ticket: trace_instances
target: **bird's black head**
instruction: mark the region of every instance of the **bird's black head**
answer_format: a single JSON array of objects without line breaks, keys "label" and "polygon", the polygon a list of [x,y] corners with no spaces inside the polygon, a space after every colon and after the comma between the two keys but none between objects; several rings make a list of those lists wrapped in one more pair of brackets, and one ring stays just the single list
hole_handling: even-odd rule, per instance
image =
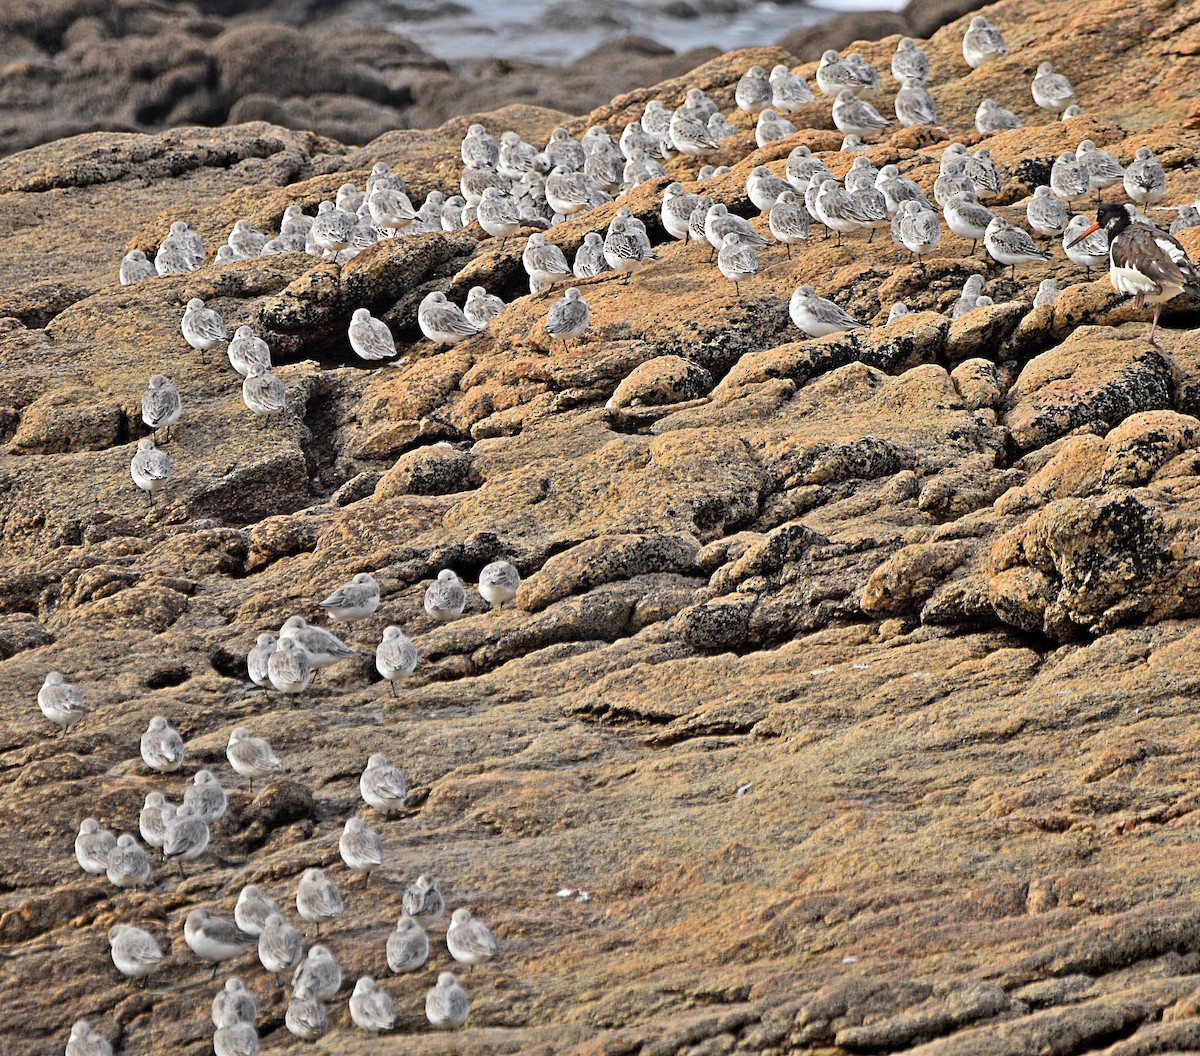
[{"label": "bird's black head", "polygon": [[1099,206],[1097,213],[1097,223],[1099,227],[1105,230],[1110,241],[1133,222],[1127,205],[1116,203],[1104,203]]}]

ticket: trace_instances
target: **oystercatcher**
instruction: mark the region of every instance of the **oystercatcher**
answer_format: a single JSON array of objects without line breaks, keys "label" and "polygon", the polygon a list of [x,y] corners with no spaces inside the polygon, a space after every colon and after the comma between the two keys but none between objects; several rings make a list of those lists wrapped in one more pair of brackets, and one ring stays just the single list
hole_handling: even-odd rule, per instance
[{"label": "oystercatcher", "polygon": [[1155,226],[1137,220],[1132,206],[1107,202],[1099,207],[1096,221],[1073,240],[1072,246],[1101,228],[1107,233],[1110,249],[1110,281],[1117,292],[1134,296],[1134,306],[1139,308],[1146,303],[1155,304],[1154,316],[1147,340],[1155,348],[1159,347],[1154,339],[1162,305],[1183,292],[1200,295],[1200,276],[1178,240]]}]

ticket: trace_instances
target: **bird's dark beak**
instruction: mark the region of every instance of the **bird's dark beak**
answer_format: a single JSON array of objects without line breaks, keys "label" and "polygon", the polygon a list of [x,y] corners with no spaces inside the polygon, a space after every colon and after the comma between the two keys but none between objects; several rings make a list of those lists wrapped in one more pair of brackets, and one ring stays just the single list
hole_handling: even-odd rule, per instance
[{"label": "bird's dark beak", "polygon": [[1067,244],[1067,248],[1071,248],[1093,233],[1100,229],[1100,225],[1098,221],[1086,229],[1071,242]]}]

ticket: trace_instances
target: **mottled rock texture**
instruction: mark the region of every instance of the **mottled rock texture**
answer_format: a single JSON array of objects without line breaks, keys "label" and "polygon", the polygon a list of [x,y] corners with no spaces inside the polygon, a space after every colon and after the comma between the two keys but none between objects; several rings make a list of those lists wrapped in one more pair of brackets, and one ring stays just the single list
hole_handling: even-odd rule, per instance
[{"label": "mottled rock texture", "polygon": [[[342,886],[348,911],[320,931],[350,979],[373,973],[396,1000],[399,1041],[366,1039],[351,1028],[342,991],[319,1051],[333,1053],[776,1053],[1065,1054],[1194,1051],[1200,1037],[1200,890],[1195,865],[1200,668],[1200,345],[1195,304],[1180,298],[1165,311],[1160,353],[1144,343],[1148,317],[1055,253],[1015,279],[949,234],[923,266],[879,240],[769,250],[739,299],[694,245],[669,244],[630,284],[584,282],[593,324],[585,342],[552,348],[542,325],[554,295],[527,297],[519,250],[468,232],[381,243],[340,268],[291,254],[118,287],[121,253],[154,247],[172,219],[189,219],[213,249],[240,215],[271,229],[291,201],[309,207],[385,159],[419,196],[456,185],[462,118],[434,131],[390,133],[362,148],[268,124],[70,138],[1,161],[0,361],[0,802],[6,851],[0,907],[6,1054],[58,1052],[81,1015],[126,1053],[198,1056],[211,1050],[210,1000],[224,974],[237,974],[258,998],[265,1053],[311,1051],[282,1027],[287,989],[246,955],[217,977],[183,944],[183,917],[198,905],[228,916],[241,885],[254,882],[292,912],[298,875],[318,863]],[[998,206],[1016,218],[1056,153],[1090,137],[1126,161],[1145,144],[1165,162],[1170,203],[1192,199],[1200,133],[1190,89],[1200,74],[1200,6],[1141,0],[1121,6],[1006,0],[985,10],[1007,35],[1009,58],[969,73],[958,50],[965,18],[928,43],[942,121],[964,143],[982,95],[1018,110],[1032,127],[987,139],[1008,180]],[[133,832],[147,791],[178,799],[196,769],[211,768],[230,789],[230,809],[183,880],[156,860],[151,887],[123,892],[77,869],[71,843],[81,817]],[[496,960],[461,975],[473,1005],[468,1026],[450,1037],[427,1030],[422,995],[449,962],[440,922],[425,969],[393,978],[383,952],[406,886],[421,872],[436,876],[450,909],[468,905],[499,937]],[[380,611],[344,632],[367,655],[330,669],[296,702],[248,686],[243,659],[253,641],[364,569],[382,583]],[[219,353],[203,364],[180,337],[182,306],[195,295],[271,341],[289,411],[266,430],[243,409],[238,380]],[[558,124],[619,126],[655,95],[672,104],[697,83],[728,108],[738,74],[780,53],[765,49],[722,55],[684,77],[622,96],[587,116],[510,106],[485,121],[542,140]],[[151,506],[128,477],[147,377],[157,372],[179,385],[185,410],[168,446],[176,476]],[[418,338],[414,307],[430,288],[461,298],[476,281],[514,301],[486,334],[440,353]],[[514,561],[525,579],[514,605],[492,613],[472,589],[463,619],[438,626],[422,610],[423,587],[446,566],[469,583],[496,557]],[[804,142],[827,152],[839,142],[824,102],[800,112],[800,133],[758,151],[746,130],[716,156],[735,170],[705,187],[748,216],[744,175]],[[787,296],[805,281],[874,325],[861,333],[805,340],[787,320]],[[117,979],[104,936],[115,921],[147,927],[168,955],[145,991]],[[250,792],[224,760],[229,731],[241,725],[272,741],[287,771]],[[1042,59],[1070,75],[1087,114],[1071,123],[1037,123],[1027,82]],[[404,813],[384,819],[358,800],[358,774],[376,750],[403,768],[411,791]],[[360,305],[390,322],[405,363],[368,371],[350,352],[344,330]],[[35,693],[51,667],[82,688],[92,713],[59,738],[36,709]],[[356,812],[386,840],[387,862],[366,887],[339,862],[338,835]],[[394,700],[368,657],[389,622],[413,636],[421,664]],[[870,151],[931,188],[943,142],[897,130]],[[151,774],[138,758],[138,736],[161,713],[188,744],[181,774]],[[998,306],[950,325],[946,311],[975,269]],[[609,220],[615,204],[553,229],[568,250]],[[638,187],[626,200],[656,236],[659,184]],[[1052,275],[1066,291],[1052,310],[1030,310],[1038,280]],[[860,49],[884,67],[895,37]],[[903,298],[913,313],[884,327],[888,306]],[[693,189],[694,162],[668,166]]]}]

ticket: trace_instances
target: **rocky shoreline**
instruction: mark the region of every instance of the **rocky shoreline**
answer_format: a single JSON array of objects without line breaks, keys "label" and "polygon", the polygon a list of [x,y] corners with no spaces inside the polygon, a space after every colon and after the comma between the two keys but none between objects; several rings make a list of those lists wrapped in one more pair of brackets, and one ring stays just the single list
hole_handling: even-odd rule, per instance
[{"label": "rocky shoreline", "polygon": [[[343,887],[347,912],[322,932],[349,980],[318,1051],[441,1053],[912,1053],[916,1056],[1187,1052],[1200,1046],[1200,891],[1194,876],[1200,675],[1200,305],[1181,296],[1164,312],[1161,353],[1144,341],[1149,315],[1062,256],[1007,272],[950,235],[922,265],[859,236],[762,250],[762,271],[736,296],[696,246],[662,242],[660,179],[551,229],[568,254],[624,204],[652,230],[660,256],[625,285],[600,278],[581,283],[594,320],[586,341],[565,351],[543,329],[552,296],[528,296],[520,246],[467,230],[382,241],[340,266],[295,252],[119,286],[121,254],[155,247],[172,220],[186,218],[213,248],[241,216],[272,232],[292,202],[308,210],[386,160],[416,198],[457,188],[466,115],[433,129],[393,130],[362,146],[266,123],[80,135],[1,158],[0,330],[0,797],[10,851],[0,894],[0,964],[13,1056],[59,1051],[80,1016],[126,1053],[196,1056],[212,1051],[212,971],[184,945],[183,919],[198,906],[228,917],[244,883],[292,908],[299,875],[320,865]],[[1028,127],[985,137],[1007,180],[995,207],[1016,218],[1058,154],[1088,137],[1126,161],[1144,145],[1167,167],[1168,205],[1192,200],[1200,154],[1200,27],[1195,8],[1148,0],[1098,11],[1069,0],[1003,0],[983,10],[1005,32],[1011,55],[972,72],[960,55],[964,17],[928,41],[941,122],[973,148],[972,114],[984,93],[1026,116]],[[178,795],[200,767],[218,773],[230,796],[207,851],[180,880],[156,859],[150,886],[126,892],[78,870],[70,846],[83,816],[131,832],[148,791]],[[381,608],[346,635],[365,655],[331,669],[295,703],[249,685],[244,657],[257,638],[365,569],[383,584]],[[500,940],[495,960],[460,975],[472,1007],[462,1031],[432,1033],[421,1000],[449,960],[441,923],[425,970],[392,976],[384,952],[408,886],[422,872],[437,876],[449,910],[468,905]],[[656,97],[673,104],[699,85],[728,113],[744,70],[790,60],[778,47],[727,53],[582,113],[511,104],[478,119],[542,144],[554,128],[621,127]],[[178,329],[193,296],[267,336],[289,397],[283,421],[261,430],[221,356],[202,364]],[[701,187],[766,229],[745,196],[746,174],[806,143],[841,175],[850,163],[824,101],[797,112],[797,134],[756,149],[750,118],[711,160],[733,168]],[[400,815],[370,819],[389,855],[366,889],[337,855],[342,824],[359,811],[358,774],[375,751],[404,769],[410,792]],[[176,476],[151,507],[129,478],[146,380],[157,372],[176,381],[186,408],[168,446]],[[432,289],[460,301],[477,284],[511,301],[487,333],[438,353],[416,331],[416,305]],[[523,573],[515,606],[492,612],[472,588],[464,618],[438,625],[422,609],[424,587],[447,566],[470,583],[499,556]],[[284,1029],[287,984],[247,955],[224,966],[257,996],[263,1052],[315,1052]],[[868,153],[931,188],[945,141],[930,129],[891,130]],[[787,296],[808,281],[871,327],[807,340],[788,320]],[[116,976],[105,937],[115,923],[138,923],[167,954],[146,990]],[[369,1042],[349,1024],[345,994],[369,973],[395,998],[397,1037]],[[350,313],[364,304],[390,324],[405,363],[368,370],[345,343]],[[1066,123],[1034,114],[1028,78],[1042,59],[1071,76],[1085,114]],[[268,738],[287,770],[250,791],[225,762],[231,729]],[[92,714],[58,738],[34,700],[52,667],[81,688]],[[369,656],[391,622],[415,640],[421,663],[394,701]],[[168,716],[187,744],[183,771],[159,776],[139,760],[138,740],[153,715]],[[981,270],[994,304],[951,322],[948,312],[967,275]],[[895,35],[859,48],[886,70]],[[1031,306],[1040,279],[1064,289],[1052,307]],[[696,161],[676,157],[667,170],[692,190]],[[1178,236],[1196,260],[1200,228]],[[884,324],[899,299],[911,314]]]},{"label": "rocky shoreline", "polygon": [[[215,0],[21,0],[0,10],[0,156],[89,130],[153,132],[179,126],[233,124],[261,120],[361,145],[392,129],[436,126],[458,114],[489,111],[510,103],[545,106],[571,113],[586,113],[621,92],[681,75],[718,53],[711,48],[679,53],[644,37],[626,36],[601,46],[566,67],[504,60],[468,60],[448,65],[403,36],[371,22],[381,17],[376,8],[288,2],[231,4]],[[905,11],[846,15],[790,33],[779,45],[803,61],[817,58],[823,49],[897,32],[924,37],[970,8],[970,0],[913,0]]]}]

